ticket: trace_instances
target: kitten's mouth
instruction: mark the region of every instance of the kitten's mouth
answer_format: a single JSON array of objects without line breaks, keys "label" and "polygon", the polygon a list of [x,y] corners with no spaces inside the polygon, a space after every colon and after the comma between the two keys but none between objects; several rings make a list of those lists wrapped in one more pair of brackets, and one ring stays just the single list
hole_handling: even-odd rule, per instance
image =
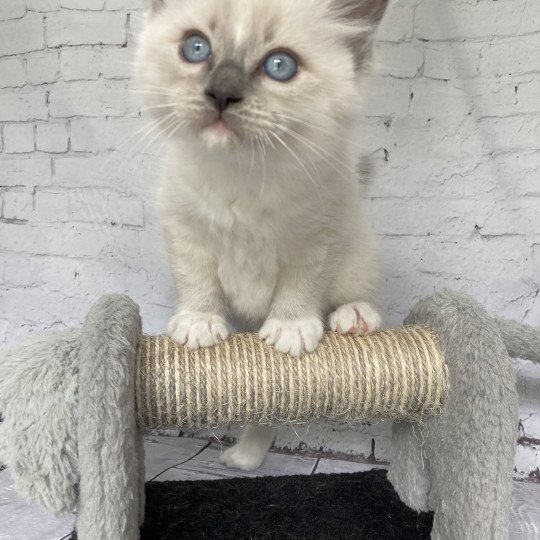
[{"label": "kitten's mouth", "polygon": [[213,130],[215,134],[220,136],[227,137],[235,133],[234,132],[229,123],[222,118],[223,117],[219,117],[210,124],[209,128]]},{"label": "kitten's mouth", "polygon": [[202,135],[207,144],[211,146],[227,146],[231,143],[239,139],[239,135],[233,127],[228,119],[222,118],[224,117],[220,115],[211,120],[202,131]]}]

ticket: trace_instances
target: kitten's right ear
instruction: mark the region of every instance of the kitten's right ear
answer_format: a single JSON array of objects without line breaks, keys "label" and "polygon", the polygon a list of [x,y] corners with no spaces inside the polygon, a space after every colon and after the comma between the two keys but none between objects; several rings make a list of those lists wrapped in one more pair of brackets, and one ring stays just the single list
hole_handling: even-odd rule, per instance
[{"label": "kitten's right ear", "polygon": [[165,0],[152,0],[152,12],[155,12],[153,13],[160,11],[165,5]]},{"label": "kitten's right ear", "polygon": [[347,40],[354,54],[356,70],[360,72],[369,65],[375,37],[376,31],[385,13],[389,0],[329,0],[331,10],[336,18],[346,21],[354,30],[348,35]]}]

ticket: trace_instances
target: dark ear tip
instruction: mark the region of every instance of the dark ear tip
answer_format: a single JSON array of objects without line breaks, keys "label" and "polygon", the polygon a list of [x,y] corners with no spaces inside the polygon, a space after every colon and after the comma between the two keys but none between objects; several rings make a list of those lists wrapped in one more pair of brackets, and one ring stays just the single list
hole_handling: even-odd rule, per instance
[{"label": "dark ear tip", "polygon": [[165,5],[165,0],[152,0],[151,7],[152,5],[152,11],[156,12],[163,8]]}]

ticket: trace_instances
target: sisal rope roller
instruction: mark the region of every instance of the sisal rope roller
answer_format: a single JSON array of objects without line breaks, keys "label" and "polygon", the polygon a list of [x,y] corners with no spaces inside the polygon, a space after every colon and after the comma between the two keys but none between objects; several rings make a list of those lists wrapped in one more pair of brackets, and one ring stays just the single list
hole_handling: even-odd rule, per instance
[{"label": "sisal rope roller", "polygon": [[178,345],[165,336],[142,336],[137,351],[137,378],[135,384],[137,419],[143,429],[178,426],[194,428],[227,424],[261,424],[298,423],[320,418],[330,418],[351,421],[373,419],[388,419],[419,420],[440,411],[448,391],[448,371],[436,337],[427,328],[409,327],[403,329],[384,331],[362,337],[356,337],[327,333],[316,351],[298,358],[278,353],[253,334],[235,334],[229,340],[214,347],[194,351]]}]

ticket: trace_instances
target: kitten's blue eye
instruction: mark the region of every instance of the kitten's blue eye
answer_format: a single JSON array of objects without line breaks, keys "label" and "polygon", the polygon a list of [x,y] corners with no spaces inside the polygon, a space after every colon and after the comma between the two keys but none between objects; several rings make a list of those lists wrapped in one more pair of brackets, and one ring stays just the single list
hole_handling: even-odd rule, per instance
[{"label": "kitten's blue eye", "polygon": [[298,64],[295,58],[291,54],[284,52],[277,52],[269,55],[265,60],[263,66],[264,71],[267,76],[275,80],[282,82],[290,81],[298,73]]},{"label": "kitten's blue eye", "polygon": [[203,36],[196,34],[187,38],[182,46],[182,53],[184,58],[191,63],[198,63],[203,62],[209,59],[212,53],[210,42]]}]

